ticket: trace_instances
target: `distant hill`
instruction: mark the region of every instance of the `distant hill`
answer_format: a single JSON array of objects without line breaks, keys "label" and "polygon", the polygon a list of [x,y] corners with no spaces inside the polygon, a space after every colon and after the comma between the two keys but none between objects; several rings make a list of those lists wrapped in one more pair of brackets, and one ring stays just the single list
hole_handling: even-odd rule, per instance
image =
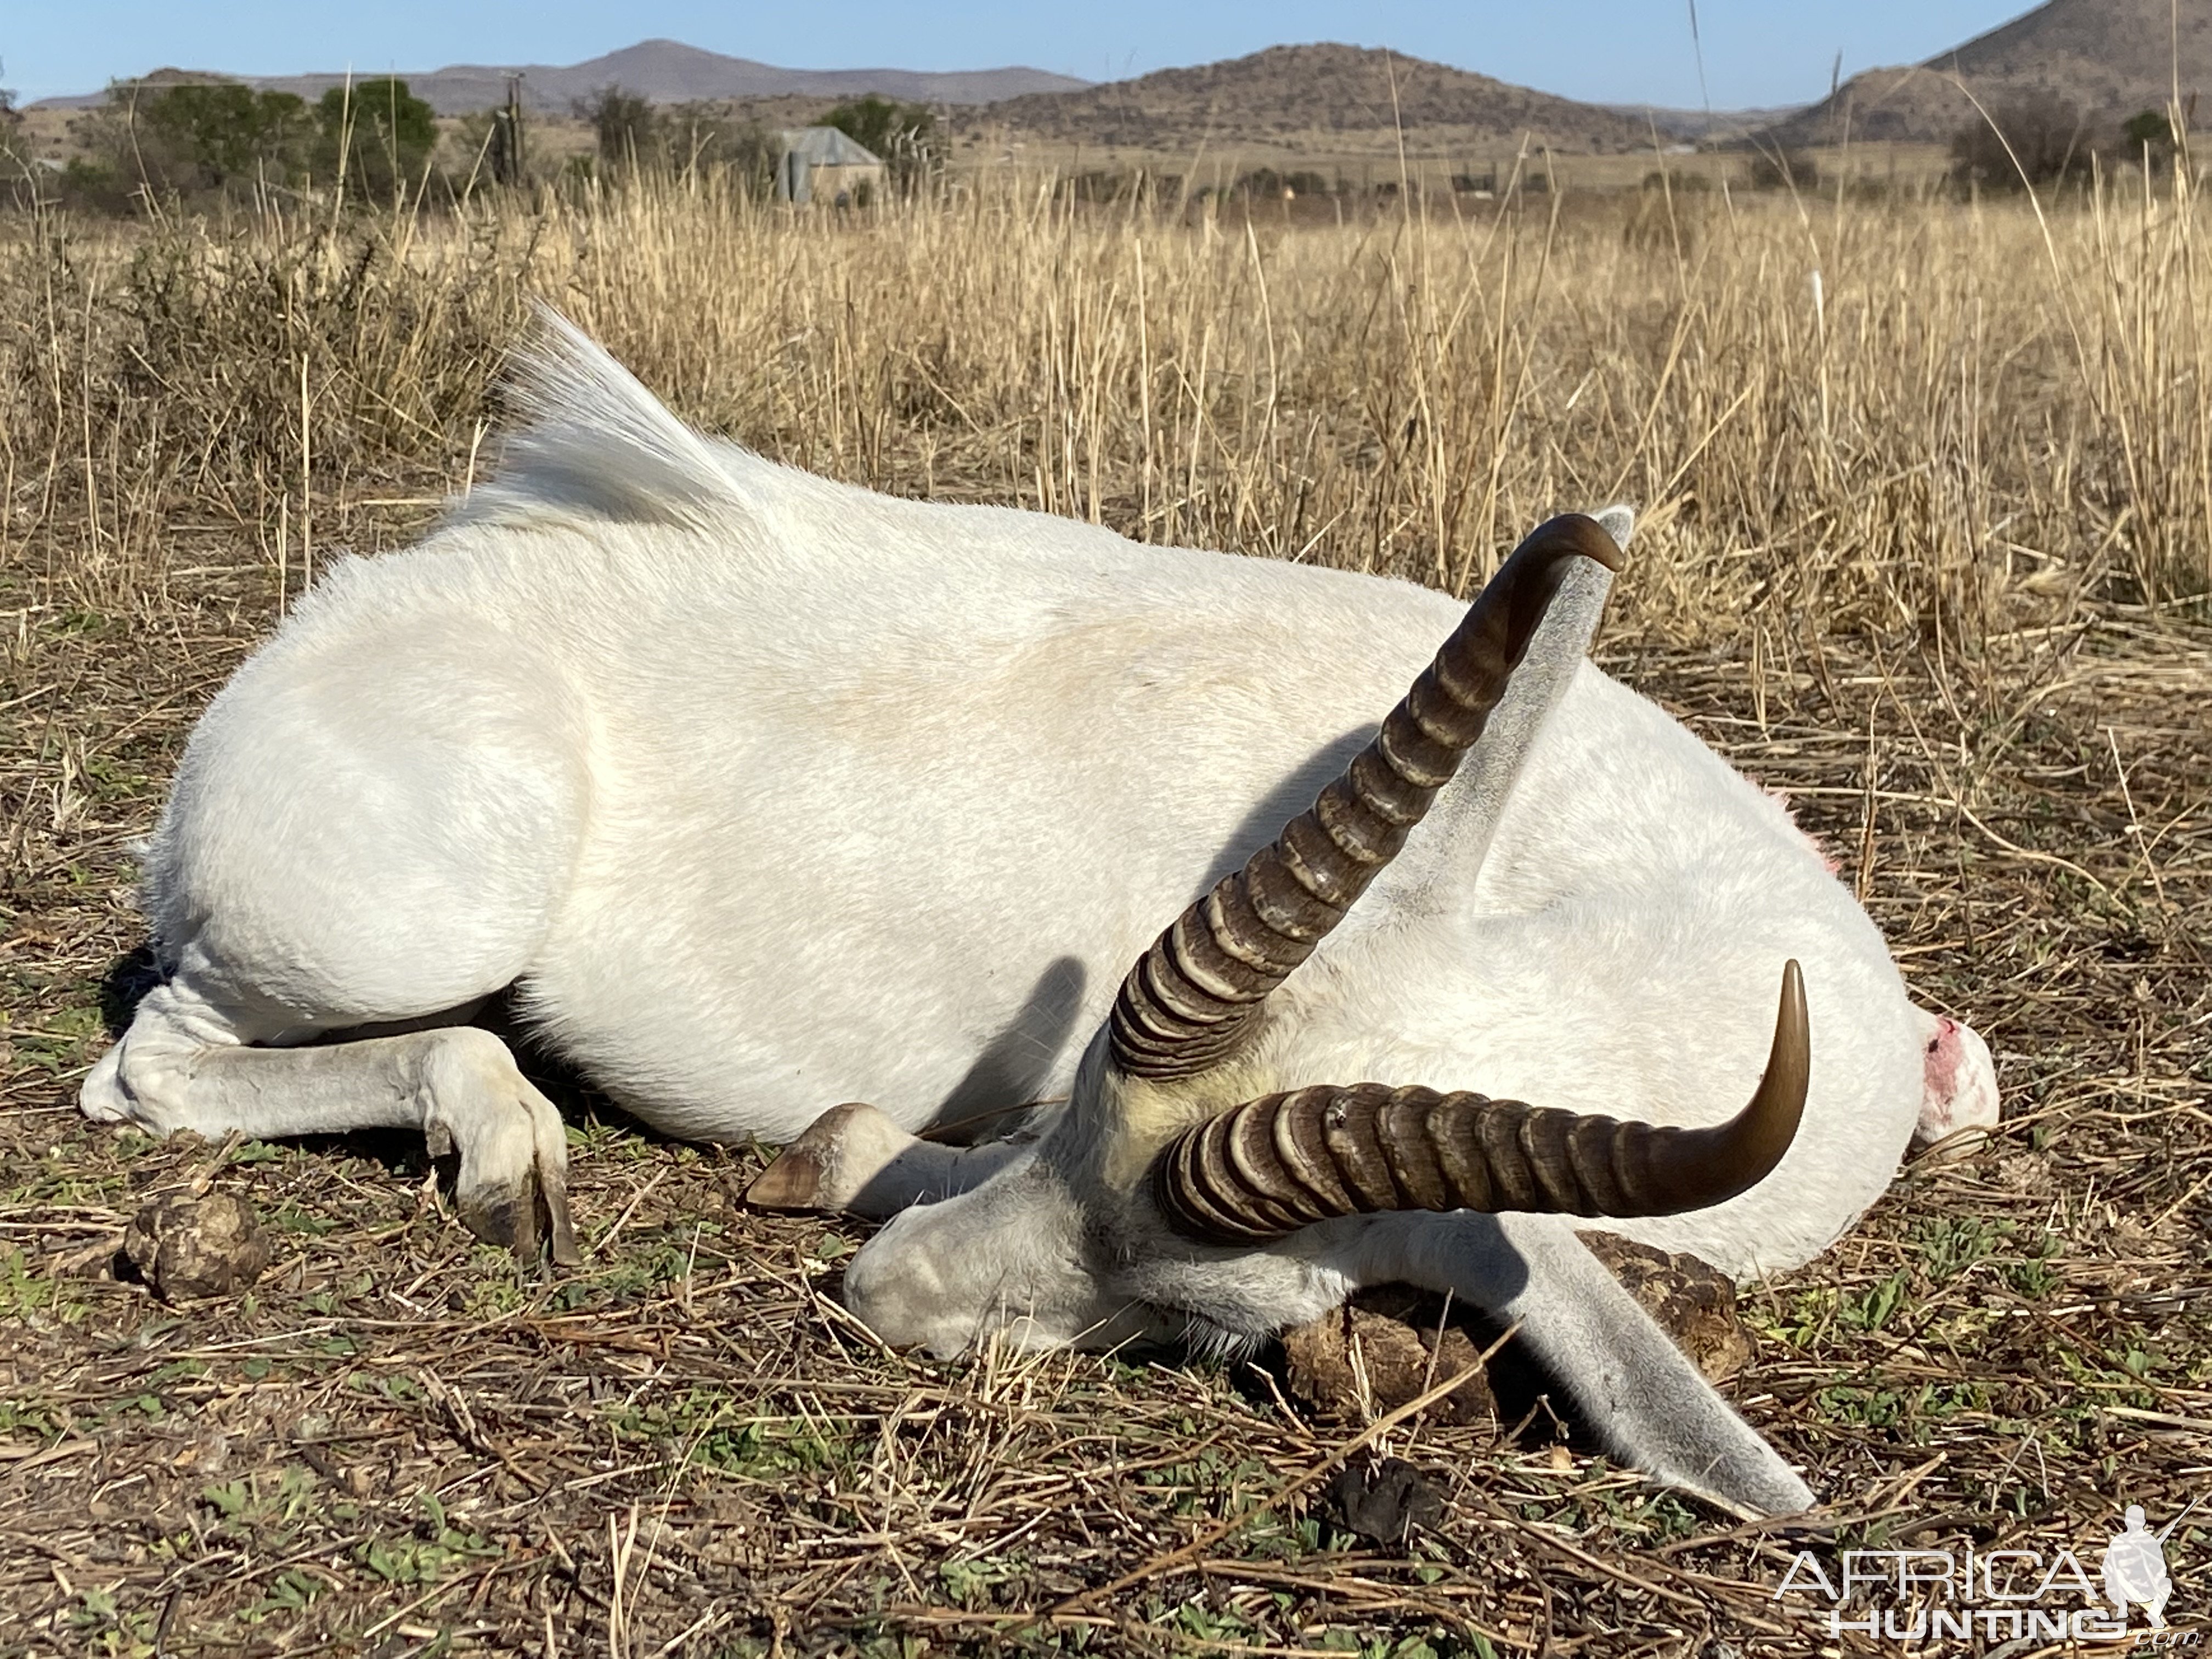
[{"label": "distant hill", "polygon": [[[787,96],[853,97],[872,92],[902,100],[963,105],[1085,88],[1090,82],[1026,67],[945,72],[878,69],[823,70],[790,70],[706,51],[670,40],[655,39],[574,65],[459,65],[403,75],[411,90],[442,115],[463,114],[492,107],[505,101],[508,76],[520,72],[526,104],[540,111],[566,113],[573,103],[608,85],[618,85],[658,103]],[[347,77],[329,73],[270,77],[232,77],[202,71],[159,70],[145,81],[244,79],[258,88],[290,91],[313,99]],[[43,100],[47,106],[89,106],[105,101],[105,92]],[[384,71],[357,70],[355,80]]]},{"label": "distant hill", "polygon": [[1986,106],[2027,91],[2049,91],[2072,101],[2100,126],[2112,127],[2144,108],[2163,108],[2172,95],[2177,64],[2185,104],[2201,88],[2212,92],[2212,0],[2179,0],[2178,23],[2171,0],[2050,0],[2047,3],[1917,66],[1872,70],[1856,76],[1830,98],[1765,130],[1760,141],[1787,146],[1834,143],[1847,131],[1853,140],[1946,143],[1963,126],[1980,117],[1949,77],[1956,76]]},{"label": "distant hill", "polygon": [[1247,57],[1070,91],[1017,97],[963,114],[969,131],[994,126],[1042,139],[1109,148],[1176,149],[1206,143],[1320,141],[1403,131],[1426,144],[1516,143],[1524,132],[1558,149],[1589,152],[1650,149],[1652,131],[1646,118],[1532,90],[1474,73],[1382,50],[1318,43],[1272,47]]}]

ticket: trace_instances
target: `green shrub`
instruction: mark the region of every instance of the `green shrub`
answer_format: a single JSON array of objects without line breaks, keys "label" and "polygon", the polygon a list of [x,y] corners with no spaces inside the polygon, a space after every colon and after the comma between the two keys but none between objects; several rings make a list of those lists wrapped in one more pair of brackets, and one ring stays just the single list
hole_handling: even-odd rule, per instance
[{"label": "green shrub", "polygon": [[645,96],[611,83],[576,103],[574,112],[593,127],[599,159],[611,164],[633,164],[651,159],[656,148],[658,124],[651,103]]},{"label": "green shrub", "polygon": [[288,92],[258,92],[240,82],[174,85],[138,106],[139,150],[161,158],[168,174],[165,181],[173,188],[215,188],[260,176],[288,180],[303,171],[313,129],[303,100]]},{"label": "green shrub", "polygon": [[766,191],[771,178],[777,151],[769,135],[755,122],[736,119],[708,103],[683,103],[656,108],[646,97],[611,84],[573,106],[576,115],[595,128],[598,159],[604,167],[694,175],[716,171],[737,172],[757,190]]},{"label": "green shrub", "polygon": [[1808,151],[1777,149],[1755,152],[1750,162],[1748,181],[1753,189],[1809,191],[1819,187],[1820,173],[1817,162]]},{"label": "green shrub", "polygon": [[1999,191],[2087,182],[2094,176],[2100,152],[2095,128],[2080,106],[2052,92],[2039,91],[2020,94],[1994,106],[1988,119],[1977,121],[1960,130],[1953,140],[1954,178],[1959,184]]},{"label": "green shrub", "polygon": [[321,132],[317,173],[324,182],[343,179],[346,189],[393,198],[419,186],[425,178],[438,136],[434,112],[428,103],[412,95],[403,79],[380,77],[325,91],[315,111]]},{"label": "green shrub", "polygon": [[817,124],[836,128],[884,161],[890,178],[903,185],[927,175],[942,164],[944,148],[933,112],[924,104],[898,104],[873,94],[836,106]]},{"label": "green shrub", "polygon": [[2123,126],[2126,158],[2161,171],[2172,161],[2177,148],[2173,127],[2166,112],[2147,108],[2129,119]]}]

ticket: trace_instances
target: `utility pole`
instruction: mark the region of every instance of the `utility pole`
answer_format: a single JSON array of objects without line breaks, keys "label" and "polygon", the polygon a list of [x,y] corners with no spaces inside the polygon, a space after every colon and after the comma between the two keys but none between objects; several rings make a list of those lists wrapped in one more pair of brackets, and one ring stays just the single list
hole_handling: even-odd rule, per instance
[{"label": "utility pole", "polygon": [[520,183],[524,176],[526,157],[524,117],[521,94],[522,74],[517,73],[508,78],[507,118],[511,136],[511,165],[514,176],[511,182]]},{"label": "utility pole", "polygon": [[525,165],[525,130],[520,91],[522,76],[518,73],[508,76],[505,106],[495,112],[489,146],[489,161],[495,182],[513,186],[523,181]]}]

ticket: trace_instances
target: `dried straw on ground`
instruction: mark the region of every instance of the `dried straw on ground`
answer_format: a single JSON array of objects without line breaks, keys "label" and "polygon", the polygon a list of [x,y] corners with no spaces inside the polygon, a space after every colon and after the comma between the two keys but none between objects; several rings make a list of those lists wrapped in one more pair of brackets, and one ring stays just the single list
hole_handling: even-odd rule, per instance
[{"label": "dried straw on ground", "polygon": [[[430,216],[343,214],[113,230],[27,216],[0,221],[0,606],[8,623],[0,800],[6,1170],[0,1212],[0,1650],[30,1653],[1194,1651],[1804,1653],[1821,1645],[1812,1601],[1769,1597],[1800,1536],[1733,1522],[1529,1430],[1396,1420],[1370,1437],[1443,1486],[1443,1520],[1402,1549],[1334,1535],[1311,1503],[1353,1434],[1305,1420],[1264,1368],[991,1355],[948,1366],[884,1352],[836,1308],[835,1274],[860,1231],[738,1209],[754,1153],[672,1146],[574,1097],[574,1188],[587,1266],[544,1282],[465,1238],[415,1144],[362,1135],[307,1146],[154,1145],[76,1119],[73,1082],[102,1042],[102,978],[137,943],[129,860],[197,709],[329,558],[399,545],[495,459],[490,376],[536,293],[568,310],[690,417],[801,465],[895,491],[1045,507],[1146,536],[1395,572],[1465,592],[1526,526],[1559,508],[1634,499],[1647,515],[1601,654],[1799,809],[1882,923],[1921,1000],[1973,1021],[1996,1048],[2009,1116],[1989,1146],[1914,1164],[1860,1229],[1812,1268],[1746,1295],[1757,1349],[1735,1396],[1831,1500],[1819,1547],[2094,1548],[2132,1501],[2170,1520],[2212,1466],[2212,1352],[2203,1236],[2212,1198],[2212,402],[2205,393],[2212,304],[2197,204],[1727,203],[1459,221],[1401,213],[1327,228],[1063,207],[1042,187],[799,222],[674,184]],[[166,1306],[112,1269],[127,1222],[150,1195],[194,1186],[251,1199],[270,1231],[274,1264],[244,1298]],[[2212,1577],[2196,1520],[2169,1540],[2179,1616]]]}]

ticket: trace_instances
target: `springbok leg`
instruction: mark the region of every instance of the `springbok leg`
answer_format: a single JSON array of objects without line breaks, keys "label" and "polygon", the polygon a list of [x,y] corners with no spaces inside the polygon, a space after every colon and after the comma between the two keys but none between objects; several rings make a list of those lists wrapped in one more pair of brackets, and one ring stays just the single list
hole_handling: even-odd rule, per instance
[{"label": "springbok leg", "polygon": [[210,1137],[239,1131],[258,1138],[398,1127],[423,1132],[434,1153],[459,1152],[455,1200],[463,1218],[479,1237],[528,1255],[544,1240],[557,1263],[579,1260],[565,1190],[565,1135],[556,1109],[522,1077],[506,1046],[489,1031],[453,1025],[321,1047],[266,1048],[246,1046],[258,1036],[251,1014],[201,994],[181,976],[149,993],[126,1035],[101,1058],[82,1087],[81,1106],[96,1121],[131,1121],[158,1135],[189,1129]]},{"label": "springbok leg", "polygon": [[913,1204],[953,1197],[986,1182],[1025,1149],[1025,1142],[1003,1140],[967,1148],[922,1141],[873,1106],[852,1102],[831,1108],[789,1145],[748,1189],[746,1201],[766,1209],[848,1213],[870,1219],[885,1219]]}]

